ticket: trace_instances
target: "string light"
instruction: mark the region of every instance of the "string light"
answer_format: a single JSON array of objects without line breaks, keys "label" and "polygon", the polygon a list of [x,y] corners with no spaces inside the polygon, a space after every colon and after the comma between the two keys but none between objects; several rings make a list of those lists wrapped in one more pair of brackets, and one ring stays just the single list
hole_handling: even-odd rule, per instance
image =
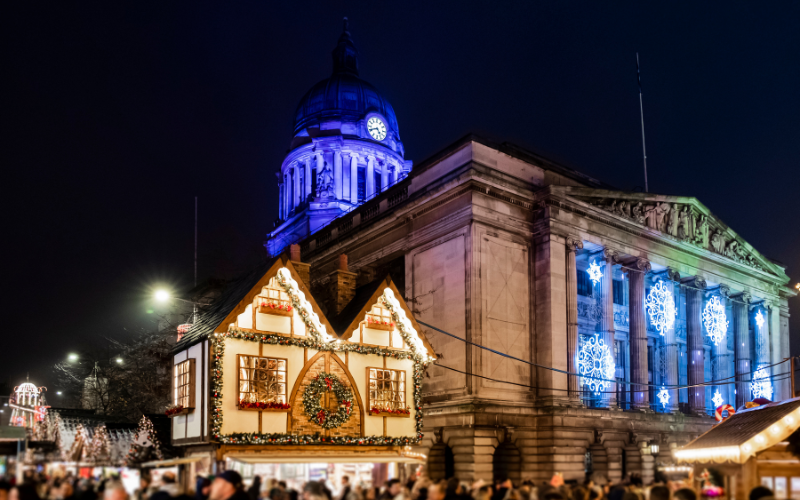
[{"label": "string light", "polygon": [[755,320],[759,328],[763,328],[762,327],[764,323],[764,318],[760,310],[759,309],[755,317]]},{"label": "string light", "polygon": [[670,394],[669,396],[669,391],[665,388],[662,387],[657,396],[660,402],[665,409],[668,404],[669,404]]},{"label": "string light", "polygon": [[721,406],[724,401],[718,389],[717,389],[712,399],[712,403],[713,402],[715,407],[717,407]]},{"label": "string light", "polygon": [[725,311],[725,307],[720,300],[718,296],[713,296],[706,304],[703,313],[703,319],[708,335],[717,347],[724,337],[729,323],[726,318]]},{"label": "string light", "polygon": [[646,298],[645,307],[650,317],[651,324],[654,326],[661,336],[665,335],[666,331],[670,330],[674,325],[675,318],[677,313],[672,293],[663,281],[660,281],[651,288]]},{"label": "string light", "polygon": [[761,368],[754,373],[752,382],[751,383],[751,390],[753,399],[760,398],[771,399],[773,394],[773,388],[767,368]]}]

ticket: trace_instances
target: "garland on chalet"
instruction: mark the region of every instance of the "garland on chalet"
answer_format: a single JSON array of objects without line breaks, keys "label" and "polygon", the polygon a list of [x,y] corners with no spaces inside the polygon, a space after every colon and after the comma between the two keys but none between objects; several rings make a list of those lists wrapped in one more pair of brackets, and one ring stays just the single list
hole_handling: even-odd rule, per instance
[{"label": "garland on chalet", "polygon": [[90,455],[91,461],[98,464],[102,464],[109,463],[111,459],[111,447],[109,434],[105,425],[103,425],[95,429],[93,438],[91,442]]},{"label": "garland on chalet", "polygon": [[130,467],[152,459],[153,455],[157,460],[163,460],[163,455],[161,449],[161,444],[157,436],[152,423],[149,418],[143,415],[139,423],[139,426],[124,461],[126,466]]},{"label": "garland on chalet", "polygon": [[[261,334],[230,327],[227,332],[213,334],[210,338],[213,356],[212,372],[213,408],[211,436],[219,442],[226,444],[334,444],[403,445],[420,443],[422,436],[422,412],[421,389],[423,373],[431,358],[412,352],[404,352],[383,348],[338,342],[326,343],[307,338],[291,338],[275,334]],[[317,435],[304,435],[243,433],[221,434],[223,415],[222,405],[223,375],[223,361],[225,350],[225,342],[228,338],[262,343],[269,345],[283,345],[300,347],[329,352],[351,352],[361,354],[372,354],[400,360],[408,359],[413,361],[414,400],[416,432],[416,438],[388,438],[381,436],[327,438]]]},{"label": "garland on chalet", "polygon": [[[213,408],[211,436],[219,442],[226,444],[335,444],[404,445],[419,443],[423,438],[421,388],[424,369],[432,360],[408,318],[391,290],[387,288],[379,300],[389,310],[402,338],[411,348],[411,352],[401,352],[385,348],[338,342],[328,333],[288,270],[282,267],[276,274],[276,281],[290,297],[294,308],[307,327],[309,336],[305,338],[290,338],[275,334],[261,334],[230,327],[225,333],[215,333],[209,338],[214,358],[212,368]],[[324,437],[318,434],[307,435],[241,433],[221,434],[223,418],[222,401],[223,379],[223,361],[225,349],[225,341],[229,338],[257,342],[270,345],[294,346],[329,352],[348,352],[379,355],[396,359],[413,360],[414,399],[416,438],[390,438],[379,436],[355,437]]]},{"label": "garland on chalet", "polygon": [[[305,389],[302,396],[305,413],[310,419],[325,429],[331,429],[339,427],[349,420],[353,407],[353,398],[352,391],[341,382],[336,375],[324,372],[320,372]],[[332,392],[338,400],[338,410],[333,414],[321,406],[321,396],[328,392]]]}]

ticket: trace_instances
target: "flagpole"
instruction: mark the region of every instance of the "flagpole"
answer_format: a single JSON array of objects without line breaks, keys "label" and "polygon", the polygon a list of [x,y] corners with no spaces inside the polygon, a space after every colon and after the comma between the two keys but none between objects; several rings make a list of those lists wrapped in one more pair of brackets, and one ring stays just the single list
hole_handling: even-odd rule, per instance
[{"label": "flagpole", "polygon": [[643,116],[643,106],[642,93],[640,72],[639,59],[638,52],[636,53],[637,65],[637,77],[639,89],[640,106],[641,128],[642,132],[643,152],[644,173],[645,187],[645,192],[649,192],[646,159],[645,134]]}]

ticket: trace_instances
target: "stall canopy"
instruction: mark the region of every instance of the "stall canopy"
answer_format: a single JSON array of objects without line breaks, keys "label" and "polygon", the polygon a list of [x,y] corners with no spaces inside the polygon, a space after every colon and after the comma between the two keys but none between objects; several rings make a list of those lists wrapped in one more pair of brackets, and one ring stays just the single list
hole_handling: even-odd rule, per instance
[{"label": "stall canopy", "polygon": [[370,447],[360,450],[336,449],[339,447],[330,447],[326,449],[320,449],[305,451],[294,449],[272,450],[265,452],[243,450],[239,451],[227,451],[223,457],[242,462],[254,464],[259,463],[304,463],[315,462],[338,463],[425,463],[426,455],[413,452],[408,448],[389,450]]},{"label": "stall canopy", "polygon": [[771,403],[738,412],[677,451],[673,454],[678,461],[688,463],[729,463],[744,464],[751,457],[787,439],[800,428],[800,398],[794,398],[783,402]]}]

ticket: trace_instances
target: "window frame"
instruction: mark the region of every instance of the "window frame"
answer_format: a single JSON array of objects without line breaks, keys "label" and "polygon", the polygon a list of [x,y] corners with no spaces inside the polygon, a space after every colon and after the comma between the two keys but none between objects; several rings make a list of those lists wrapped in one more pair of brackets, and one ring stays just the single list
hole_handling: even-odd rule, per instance
[{"label": "window frame", "polygon": [[[188,413],[195,409],[196,379],[196,362],[195,358],[189,358],[173,365],[172,390],[172,404],[176,406],[183,406],[183,412]],[[178,385],[179,375],[179,367],[188,365],[188,370],[180,375],[186,375],[188,378],[188,382]],[[178,396],[179,388],[188,387],[188,393],[184,396]],[[185,398],[187,405],[181,404]]]},{"label": "window frame", "polygon": [[[237,354],[236,367],[237,378],[236,379],[236,393],[237,395],[235,404],[238,410],[243,411],[256,411],[279,412],[291,412],[291,406],[289,402],[288,363],[288,358],[283,358],[265,355]],[[284,387],[284,392],[283,394],[286,405],[290,405],[290,407],[285,409],[275,408],[243,408],[240,406],[241,396],[243,394],[240,389],[241,383],[241,369],[242,371],[241,360],[242,357],[258,358],[272,360],[283,361],[285,367],[283,371],[285,374],[283,383]],[[253,394],[253,392],[248,392],[245,394]],[[248,382],[253,383],[249,379]]]},{"label": "window frame", "polygon": [[[366,393],[367,402],[366,409],[366,414],[369,416],[410,418],[413,407],[409,404],[407,391],[409,380],[409,375],[407,370],[382,367],[366,366],[366,384],[367,382]],[[371,392],[370,383],[371,379],[370,374],[370,370],[374,370],[391,371],[404,374],[403,383],[403,388],[402,392],[404,396],[404,404],[409,410],[409,414],[401,414],[385,412],[374,413],[372,412],[373,402],[371,396]]]}]

